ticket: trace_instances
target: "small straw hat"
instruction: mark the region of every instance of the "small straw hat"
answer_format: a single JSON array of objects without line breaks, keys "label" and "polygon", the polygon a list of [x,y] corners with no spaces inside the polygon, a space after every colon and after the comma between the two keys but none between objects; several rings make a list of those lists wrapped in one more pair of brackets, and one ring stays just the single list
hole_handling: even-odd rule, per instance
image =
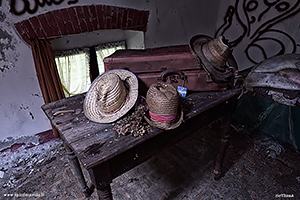
[{"label": "small straw hat", "polygon": [[128,112],[134,105],[137,99],[138,95],[138,81],[136,76],[132,73],[126,70],[118,69],[106,72],[97,77],[91,85],[86,95],[84,102],[84,113],[88,119],[95,122],[102,123],[107,123],[114,122]]},{"label": "small straw hat", "polygon": [[[191,52],[199,63],[200,63],[205,70],[212,78],[215,82],[220,83],[226,83],[232,80],[236,68],[236,63],[232,55],[232,49],[228,47],[227,42],[223,36],[220,36],[214,39],[208,36],[202,35],[196,35],[190,39],[189,45]],[[226,62],[229,62],[235,66],[228,66]]]},{"label": "small straw hat", "polygon": [[[158,128],[167,130],[176,128],[182,123],[183,119],[183,112],[179,105],[179,95],[176,89],[172,85],[168,84],[159,83],[155,83],[150,86],[147,92],[146,97],[146,101],[149,111],[144,117],[147,122],[151,125]],[[156,120],[159,118],[164,119],[170,120],[167,122],[163,120]],[[155,117],[157,119],[154,119],[154,115]]]}]

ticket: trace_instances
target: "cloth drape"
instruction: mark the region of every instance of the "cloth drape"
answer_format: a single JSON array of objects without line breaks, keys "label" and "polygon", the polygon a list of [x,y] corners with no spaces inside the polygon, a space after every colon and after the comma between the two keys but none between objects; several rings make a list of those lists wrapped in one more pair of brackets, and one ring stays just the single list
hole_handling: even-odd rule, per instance
[{"label": "cloth drape", "polygon": [[[62,88],[57,69],[56,65],[53,51],[50,42],[46,41],[48,40],[35,39],[31,41],[32,52],[36,70],[37,75],[39,83],[44,100],[45,103],[49,103],[57,100],[65,98]],[[57,137],[58,133],[52,123],[51,124],[53,130],[53,134]]]},{"label": "cloth drape", "polygon": [[99,74],[101,74],[105,71],[104,66],[104,64],[103,59],[108,56],[109,56],[115,52],[116,50],[125,49],[126,49],[126,45],[125,41],[120,41],[118,42],[112,42],[99,45],[95,47],[97,58],[98,66],[99,70]]},{"label": "cloth drape", "polygon": [[87,91],[91,84],[90,75],[89,58],[90,60],[89,52],[89,48],[80,48],[64,51],[60,51],[54,52],[56,64],[58,69],[58,72],[63,88],[66,97],[82,93]]}]

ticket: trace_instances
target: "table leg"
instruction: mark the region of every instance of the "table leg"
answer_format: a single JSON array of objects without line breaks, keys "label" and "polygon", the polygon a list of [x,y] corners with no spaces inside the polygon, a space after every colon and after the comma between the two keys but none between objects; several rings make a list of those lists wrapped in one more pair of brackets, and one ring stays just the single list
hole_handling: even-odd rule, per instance
[{"label": "table leg", "polygon": [[214,178],[215,180],[219,180],[221,176],[221,171],[224,159],[225,153],[227,148],[228,140],[230,132],[231,119],[231,115],[226,115],[222,120],[222,135],[220,147],[219,154],[217,155],[214,172]]},{"label": "table leg", "polygon": [[89,173],[91,178],[93,182],[96,187],[98,196],[100,200],[111,200],[113,199],[112,196],[110,183],[112,182],[112,178],[111,175],[109,162],[108,161],[101,164],[90,169],[89,168]]},{"label": "table leg", "polygon": [[100,200],[111,200],[113,199],[112,196],[110,184],[109,183],[106,187],[99,189],[97,189],[97,193]]},{"label": "table leg", "polygon": [[65,143],[63,143],[68,155],[68,157],[71,162],[70,162],[74,170],[75,175],[82,189],[85,196],[88,197],[90,196],[93,190],[93,187],[89,188],[88,187],[87,185],[81,169],[80,164],[77,157],[69,146]]}]

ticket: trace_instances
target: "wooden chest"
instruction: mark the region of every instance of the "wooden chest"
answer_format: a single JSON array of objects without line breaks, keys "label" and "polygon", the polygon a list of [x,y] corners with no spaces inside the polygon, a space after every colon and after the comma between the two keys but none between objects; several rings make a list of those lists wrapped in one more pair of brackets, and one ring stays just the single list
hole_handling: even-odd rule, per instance
[{"label": "wooden chest", "polygon": [[188,45],[181,45],[179,46],[175,46],[156,48],[141,50],[118,50],[110,56],[104,58],[105,71],[116,69],[125,69],[134,73],[139,80],[139,89],[141,94],[145,94],[150,85],[157,82],[162,82],[171,84],[176,88],[179,86],[183,86],[192,91],[210,91],[227,90],[227,84],[218,84],[212,81],[208,75],[204,70],[197,62],[193,55],[191,53]]}]

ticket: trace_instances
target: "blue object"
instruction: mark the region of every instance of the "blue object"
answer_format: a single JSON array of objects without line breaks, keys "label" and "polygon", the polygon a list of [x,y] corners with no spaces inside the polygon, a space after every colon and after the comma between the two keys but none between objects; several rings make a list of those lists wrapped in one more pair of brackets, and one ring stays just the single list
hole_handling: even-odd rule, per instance
[{"label": "blue object", "polygon": [[186,97],[187,93],[187,88],[180,86],[178,86],[177,89],[178,92],[181,97]]}]

